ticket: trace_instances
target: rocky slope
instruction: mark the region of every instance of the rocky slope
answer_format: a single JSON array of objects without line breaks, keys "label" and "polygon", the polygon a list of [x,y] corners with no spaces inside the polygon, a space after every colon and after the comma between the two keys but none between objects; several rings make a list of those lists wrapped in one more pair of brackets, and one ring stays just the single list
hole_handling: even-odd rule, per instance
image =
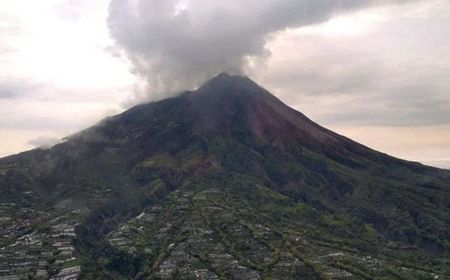
[{"label": "rocky slope", "polygon": [[300,113],[290,108],[248,78],[221,74],[195,91],[158,102],[140,105],[76,134],[49,150],[34,150],[0,160],[0,244],[0,279],[16,279],[7,277],[33,277],[61,279],[78,278],[85,279],[449,279],[450,221],[450,172],[405,161],[377,152],[319,126]]}]

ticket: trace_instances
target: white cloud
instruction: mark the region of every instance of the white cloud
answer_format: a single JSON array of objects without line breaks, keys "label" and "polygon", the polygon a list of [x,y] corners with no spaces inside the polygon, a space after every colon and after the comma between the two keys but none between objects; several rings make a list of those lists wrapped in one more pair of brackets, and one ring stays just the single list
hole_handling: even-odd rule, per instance
[{"label": "white cloud", "polygon": [[[270,53],[265,46],[268,38],[287,28],[303,26],[324,22],[338,14],[387,3],[381,0],[251,0],[247,1],[175,0],[112,0],[110,6],[109,27],[118,47],[125,51],[133,64],[135,74],[148,83],[145,94],[148,99],[160,98],[182,90],[194,88],[210,77],[224,71],[231,72],[256,72]],[[335,22],[341,25],[336,31],[348,29],[353,23],[341,21]],[[388,2],[392,4],[401,3],[413,1],[396,0]]]},{"label": "white cloud", "polygon": [[41,137],[34,138],[28,141],[29,144],[37,148],[45,149],[49,149],[57,144],[61,143],[61,139],[56,137],[40,136]]},{"label": "white cloud", "polygon": [[39,136],[61,138],[93,124],[113,110],[117,112],[121,110],[121,105],[132,90],[135,78],[129,71],[128,61],[124,58],[111,55],[106,49],[112,44],[106,22],[109,0],[88,1],[58,0],[29,1],[25,0],[5,0],[0,2],[0,135],[1,142],[0,156],[31,148],[29,141]]},{"label": "white cloud", "polygon": [[[267,65],[267,71],[259,76],[260,80],[289,103],[295,104],[314,119],[326,124],[383,125],[388,126],[408,126],[450,124],[450,82],[448,75],[450,68],[450,42],[443,34],[450,33],[450,4],[440,1],[434,1],[432,6],[430,2],[398,7],[393,6],[366,10],[356,14],[342,16],[327,23],[284,33],[269,44],[272,56]],[[354,30],[358,30],[359,22],[366,31],[359,34],[351,34],[336,36],[335,29],[327,27],[335,20],[346,22],[354,21]]]}]

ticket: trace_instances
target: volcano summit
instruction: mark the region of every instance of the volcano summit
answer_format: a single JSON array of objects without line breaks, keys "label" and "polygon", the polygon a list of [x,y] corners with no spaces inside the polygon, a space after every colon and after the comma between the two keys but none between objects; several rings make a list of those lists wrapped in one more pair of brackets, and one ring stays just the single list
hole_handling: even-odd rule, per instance
[{"label": "volcano summit", "polygon": [[0,279],[19,279],[25,277],[44,279],[367,279],[445,279],[449,278],[450,222],[450,172],[399,159],[380,153],[322,127],[288,106],[246,77],[221,74],[197,89],[166,100],[140,105],[67,138],[64,142],[46,150],[39,149],[0,159]]}]

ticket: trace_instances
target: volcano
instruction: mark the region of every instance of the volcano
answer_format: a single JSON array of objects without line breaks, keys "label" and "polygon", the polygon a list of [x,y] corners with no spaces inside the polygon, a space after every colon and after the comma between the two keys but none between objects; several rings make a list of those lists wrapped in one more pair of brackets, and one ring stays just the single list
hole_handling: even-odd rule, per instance
[{"label": "volcano", "polygon": [[447,279],[450,274],[450,172],[395,158],[373,150],[316,124],[301,113],[289,107],[247,77],[220,74],[196,90],[185,92],[176,97],[137,106],[67,138],[64,142],[46,150],[38,149],[0,159],[0,279],[19,279],[26,277],[41,279]]}]

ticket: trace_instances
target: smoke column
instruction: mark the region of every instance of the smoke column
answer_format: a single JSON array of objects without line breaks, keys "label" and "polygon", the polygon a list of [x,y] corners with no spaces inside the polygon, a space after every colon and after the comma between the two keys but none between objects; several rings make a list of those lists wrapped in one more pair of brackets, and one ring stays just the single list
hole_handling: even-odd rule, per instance
[{"label": "smoke column", "polygon": [[[239,73],[247,73],[260,67],[271,53],[264,47],[270,36],[288,28],[294,28],[326,21],[335,14],[385,3],[381,0],[227,0],[112,0],[109,9],[108,25],[116,46],[126,54],[133,64],[133,72],[145,86],[137,92],[136,101],[160,99],[186,89],[193,89],[205,80],[220,72]],[[393,0],[388,3],[406,2],[399,0]]]}]

